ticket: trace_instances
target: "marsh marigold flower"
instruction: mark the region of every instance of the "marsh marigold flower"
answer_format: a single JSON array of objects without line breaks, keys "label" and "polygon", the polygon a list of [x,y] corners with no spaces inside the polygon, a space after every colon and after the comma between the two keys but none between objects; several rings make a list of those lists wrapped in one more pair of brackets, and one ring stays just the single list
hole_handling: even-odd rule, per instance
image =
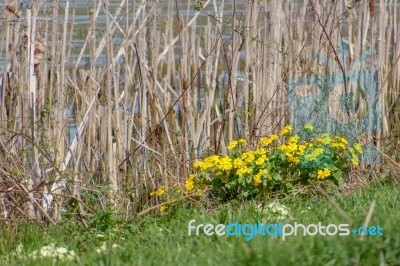
[{"label": "marsh marigold flower", "polygon": [[238,145],[238,141],[235,140],[233,141],[227,146],[228,150],[232,150],[233,149]]},{"label": "marsh marigold flower", "polygon": [[274,134],[273,134],[269,137],[262,137],[258,143],[259,146],[267,146],[274,142],[274,141],[278,139],[278,136]]},{"label": "marsh marigold flower", "polygon": [[287,159],[288,161],[296,165],[300,162],[299,158],[295,156],[288,156]]},{"label": "marsh marigold flower", "polygon": [[311,161],[315,161],[320,155],[324,153],[324,149],[320,148],[317,148],[309,154],[305,155],[304,157],[309,160]]},{"label": "marsh marigold flower", "polygon": [[233,165],[230,157],[228,156],[223,157],[220,161],[219,159],[219,163],[218,166],[220,170],[227,171],[231,170],[233,167]]},{"label": "marsh marigold flower", "polygon": [[204,159],[204,165],[202,170],[204,170],[212,168],[218,165],[218,164],[220,160],[219,156],[217,155],[213,155]]},{"label": "marsh marigold flower", "polygon": [[261,165],[268,160],[266,156],[267,155],[263,155],[260,157],[255,161],[256,165]]},{"label": "marsh marigold flower", "polygon": [[321,179],[325,179],[325,178],[330,176],[331,172],[328,168],[323,168],[325,169],[319,170],[318,169],[317,178],[323,180]]},{"label": "marsh marigold flower", "polygon": [[185,183],[185,192],[188,193],[193,190],[195,186],[194,181],[195,176],[196,178],[196,174],[190,174],[188,178]]},{"label": "marsh marigold flower", "polygon": [[353,147],[354,147],[354,150],[360,154],[364,151],[363,150],[362,147],[360,143],[355,143]]},{"label": "marsh marigold flower", "polygon": [[237,170],[236,173],[237,175],[241,176],[247,173],[250,174],[252,171],[252,169],[245,166],[246,167],[243,167]]},{"label": "marsh marigold flower", "polygon": [[338,136],[334,136],[332,139],[332,148],[336,148],[342,150],[346,150],[347,144],[348,143],[346,139],[342,137]]},{"label": "marsh marigold flower", "polygon": [[356,156],[355,152],[353,148],[350,148],[349,150],[351,154],[351,161],[353,165],[358,165],[359,163],[359,159],[357,155]]},{"label": "marsh marigold flower", "polygon": [[290,133],[291,133],[292,129],[293,129],[292,126],[288,125],[286,126],[281,130],[280,134],[281,136],[286,135]]},{"label": "marsh marigold flower", "polygon": [[247,143],[248,142],[244,139],[239,139],[238,142],[239,144],[246,145]]},{"label": "marsh marigold flower", "polygon": [[255,154],[260,156],[265,155],[266,155],[267,151],[264,149],[259,149],[255,151]]},{"label": "marsh marigold flower", "polygon": [[241,155],[241,159],[248,164],[252,162],[253,160],[254,162],[255,156],[255,152],[251,150],[247,152],[246,152]]},{"label": "marsh marigold flower", "polygon": [[151,196],[160,196],[164,194],[165,192],[165,186],[160,186],[157,190],[150,193]]},{"label": "marsh marigold flower", "polygon": [[236,158],[233,163],[234,167],[238,169],[238,168],[242,167],[244,163],[240,158]]},{"label": "marsh marigold flower", "polygon": [[308,123],[305,125],[305,129],[309,131],[310,131],[314,130],[314,126],[310,123]]},{"label": "marsh marigold flower", "polygon": [[253,178],[253,182],[255,186],[258,186],[261,182],[262,184],[261,175],[259,174],[255,175]]}]

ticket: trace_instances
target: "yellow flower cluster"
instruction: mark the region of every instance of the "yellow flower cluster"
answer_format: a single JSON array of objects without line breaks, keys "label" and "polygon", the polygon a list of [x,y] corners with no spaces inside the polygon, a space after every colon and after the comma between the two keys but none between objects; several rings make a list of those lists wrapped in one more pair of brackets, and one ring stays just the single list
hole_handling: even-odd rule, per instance
[{"label": "yellow flower cluster", "polygon": [[160,196],[164,194],[165,194],[165,186],[160,186],[157,190],[150,193],[150,196]]},{"label": "yellow flower cluster", "polygon": [[236,174],[239,176],[241,176],[245,174],[251,174],[252,172],[252,168],[246,167],[248,166],[244,166],[240,168],[236,171]]},{"label": "yellow flower cluster", "polygon": [[193,190],[195,186],[194,181],[195,176],[196,178],[196,174],[190,174],[185,183],[185,193],[188,193]]},{"label": "yellow flower cluster", "polygon": [[307,159],[311,161],[315,161],[322,153],[323,155],[324,149],[320,148],[315,148],[317,149],[314,149],[311,153],[304,156]]},{"label": "yellow flower cluster", "polygon": [[287,134],[291,133],[292,129],[293,130],[292,126],[288,125],[286,126],[281,130],[280,135],[281,136],[287,135]]},{"label": "yellow flower cluster", "polygon": [[258,174],[254,176],[253,181],[254,185],[257,186],[261,183],[262,183],[261,177],[262,176]]},{"label": "yellow flower cluster", "polygon": [[331,172],[328,168],[323,168],[325,169],[319,170],[318,169],[317,178],[323,180],[321,179],[325,179],[325,178],[330,176]]},{"label": "yellow flower cluster", "polygon": [[269,137],[263,137],[259,140],[258,145],[261,146],[267,146],[274,142],[274,141],[278,139],[278,136],[274,134],[273,134]]},{"label": "yellow flower cluster", "polygon": [[248,164],[252,162],[253,160],[254,162],[255,156],[255,152],[251,150],[250,151],[243,153],[240,158],[243,159],[241,160]]},{"label": "yellow flower cluster", "polygon": [[347,144],[348,143],[346,139],[342,137],[338,136],[334,136],[332,139],[332,148],[337,148],[335,149],[344,150],[342,151],[346,150]]},{"label": "yellow flower cluster", "polygon": [[278,149],[284,151],[288,161],[296,165],[300,162],[299,156],[301,156],[304,152],[306,148],[306,145],[298,143],[299,139],[299,135],[295,135],[291,137],[290,137],[286,144],[283,144],[278,147]]},{"label": "yellow flower cluster", "polygon": [[262,179],[261,179],[263,175],[267,174],[267,170],[265,169],[261,169],[253,178],[253,183],[256,187],[257,186],[262,183]]},{"label": "yellow flower cluster", "polygon": [[314,126],[312,124],[308,123],[309,124],[306,124],[304,128],[309,131],[310,131],[314,130]]},{"label": "yellow flower cluster", "polygon": [[261,155],[255,162],[255,164],[260,166],[261,165],[269,159],[265,156],[267,155]]},{"label": "yellow flower cluster", "polygon": [[361,144],[357,143],[356,142],[353,146],[354,150],[360,154],[364,153],[363,152],[363,150]]},{"label": "yellow flower cluster", "polygon": [[238,144],[245,145],[247,144],[247,141],[244,139],[238,139],[240,140],[235,140],[233,141],[227,146],[228,150],[231,150],[237,147]]},{"label": "yellow flower cluster", "polygon": [[361,145],[359,143],[355,143],[352,148],[349,149],[351,156],[351,161],[353,165],[358,165],[359,163],[359,159],[357,153],[360,154],[362,154],[363,150]]},{"label": "yellow flower cluster", "polygon": [[[331,136],[325,133],[307,140],[302,140],[299,135],[292,134],[293,128],[289,125],[283,128],[278,135],[267,136],[260,138],[256,149],[243,149],[247,143],[245,139],[233,140],[227,148],[234,151],[225,156],[214,155],[195,163],[194,167],[197,171],[201,171],[201,177],[206,177],[203,182],[220,190],[221,183],[231,194],[251,188],[251,194],[255,191],[261,191],[274,188],[287,182],[297,182],[308,176],[320,180],[331,178],[339,182],[343,182],[341,172],[347,171],[349,164],[359,165],[359,159],[358,155],[362,153],[362,146],[357,143],[351,147],[346,138],[339,136]],[[196,175],[191,175],[186,181],[185,188],[186,193],[200,187],[202,178],[197,181],[195,186],[194,179]],[[306,124],[304,128],[309,133],[314,130],[314,125]],[[208,182],[218,178],[218,182]]]},{"label": "yellow flower cluster", "polygon": [[218,165],[220,160],[219,156],[217,155],[212,155],[212,156],[205,158],[204,161],[201,161],[194,163],[193,167],[197,169],[204,170],[206,170],[214,167]]},{"label": "yellow flower cluster", "polygon": [[236,158],[234,161],[233,165],[235,166],[233,167],[237,169],[240,168],[244,165],[244,163],[241,158]]},{"label": "yellow flower cluster", "polygon": [[[233,170],[231,169],[236,169],[235,173],[240,176],[245,174],[249,174],[253,171],[250,165],[253,163],[258,166],[262,166],[266,162],[268,161],[267,152],[264,148],[262,148],[255,150],[250,150],[242,154],[237,158],[233,158],[229,156],[225,156],[221,157],[215,155],[208,157],[201,161],[194,163],[194,168],[202,171],[211,169],[215,169],[215,175],[223,177],[225,172]],[[236,141],[237,143],[244,144],[245,140],[244,139]]]},{"label": "yellow flower cluster", "polygon": [[233,166],[232,161],[232,160],[229,156],[225,156],[221,158],[218,163],[218,168],[223,171],[227,171],[231,170]]},{"label": "yellow flower cluster", "polygon": [[327,145],[331,143],[331,139],[327,133],[325,133],[320,136],[322,137],[316,138],[315,137],[315,142],[321,144]]}]

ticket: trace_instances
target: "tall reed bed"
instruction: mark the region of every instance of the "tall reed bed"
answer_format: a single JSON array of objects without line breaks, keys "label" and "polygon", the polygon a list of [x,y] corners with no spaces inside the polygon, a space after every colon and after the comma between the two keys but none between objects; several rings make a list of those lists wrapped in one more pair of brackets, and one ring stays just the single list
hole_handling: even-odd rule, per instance
[{"label": "tall reed bed", "polygon": [[[0,176],[0,204],[4,219],[27,217],[55,222],[66,208],[83,218],[86,213],[111,206],[125,215],[135,213],[156,203],[148,194],[161,186],[181,186],[191,170],[191,164],[203,156],[214,153],[225,153],[227,143],[240,136],[254,142],[261,136],[275,132],[288,122],[290,116],[286,88],[286,80],[302,76],[351,71],[346,67],[358,60],[369,48],[373,54],[356,65],[354,69],[372,68],[378,70],[380,103],[383,126],[377,135],[364,140],[380,147],[386,161],[399,170],[399,87],[399,45],[398,1],[391,0],[369,1],[214,1],[171,1],[163,5],[161,1],[92,1],[88,9],[77,8],[77,1],[36,1],[32,7],[20,6],[16,0],[4,3],[1,24],[4,33],[0,35],[2,64],[1,79],[0,134],[1,163]],[[345,63],[338,45],[344,37],[348,42],[348,56]],[[331,63],[323,64],[316,59],[317,52],[325,54]],[[87,23],[83,29],[76,21],[83,18]],[[76,45],[78,36],[82,43]]]}]

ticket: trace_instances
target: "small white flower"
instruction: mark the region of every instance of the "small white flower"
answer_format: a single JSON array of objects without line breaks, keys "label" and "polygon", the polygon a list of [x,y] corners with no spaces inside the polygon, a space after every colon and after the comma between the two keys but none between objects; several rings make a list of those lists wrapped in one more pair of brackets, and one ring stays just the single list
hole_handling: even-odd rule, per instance
[{"label": "small white flower", "polygon": [[[285,219],[289,217],[289,212],[288,208],[284,205],[277,202],[271,202],[266,206],[262,212],[268,216],[268,219],[276,219],[281,220]],[[260,208],[259,206],[256,207]]]},{"label": "small white flower", "polygon": [[15,252],[16,252],[17,255],[20,255],[22,253],[23,249],[23,245],[21,242],[17,247]]},{"label": "small white flower", "polygon": [[67,249],[63,247],[60,247],[56,249],[57,253],[62,254],[68,253],[68,250]]},{"label": "small white flower", "polygon": [[106,250],[106,243],[104,242],[102,246],[100,248],[96,249],[97,254],[98,253],[101,253]]},{"label": "small white flower", "polygon": [[69,260],[73,260],[76,255],[74,251],[69,252],[67,248],[63,247],[57,247],[53,244],[50,244],[50,245],[42,247],[39,251],[37,250],[34,251],[30,254],[28,256],[34,259],[36,259],[40,257],[56,258],[60,260],[65,260],[65,259]]}]

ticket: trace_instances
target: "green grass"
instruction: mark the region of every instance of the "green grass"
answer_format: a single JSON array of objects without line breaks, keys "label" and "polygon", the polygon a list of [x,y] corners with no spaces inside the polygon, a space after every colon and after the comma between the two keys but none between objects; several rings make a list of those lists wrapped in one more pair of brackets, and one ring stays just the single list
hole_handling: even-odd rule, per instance
[{"label": "green grass", "polygon": [[[0,246],[0,265],[72,265],[49,259],[31,260],[26,255],[50,243],[73,250],[77,253],[78,257],[73,264],[80,265],[400,265],[400,231],[398,227],[399,216],[400,188],[386,185],[375,184],[347,195],[337,194],[332,195],[340,206],[350,215],[353,221],[349,228],[362,226],[372,201],[376,200],[376,206],[369,225],[380,225],[383,229],[383,236],[368,236],[362,240],[352,233],[348,236],[293,236],[284,241],[280,238],[255,236],[251,241],[246,241],[244,236],[188,236],[188,222],[192,219],[196,219],[196,223],[228,224],[237,221],[241,223],[255,223],[263,218],[262,214],[258,213],[254,207],[261,202],[232,202],[209,210],[181,205],[172,206],[164,213],[132,218],[129,222],[121,223],[105,213],[99,214],[91,222],[91,229],[85,229],[79,224],[68,221],[56,227],[47,228],[25,223],[14,223],[2,226],[0,231],[3,240]],[[283,222],[308,224],[312,223],[333,224],[347,223],[330,201],[322,197],[317,201],[311,195],[301,198],[297,197],[279,200],[290,209],[290,217]],[[21,242],[25,246],[21,256],[10,255]],[[100,254],[95,251],[106,241],[110,247]],[[119,244],[122,248],[111,248],[112,243]],[[103,230],[104,237],[96,236]],[[118,222],[118,231],[112,230]]]}]

